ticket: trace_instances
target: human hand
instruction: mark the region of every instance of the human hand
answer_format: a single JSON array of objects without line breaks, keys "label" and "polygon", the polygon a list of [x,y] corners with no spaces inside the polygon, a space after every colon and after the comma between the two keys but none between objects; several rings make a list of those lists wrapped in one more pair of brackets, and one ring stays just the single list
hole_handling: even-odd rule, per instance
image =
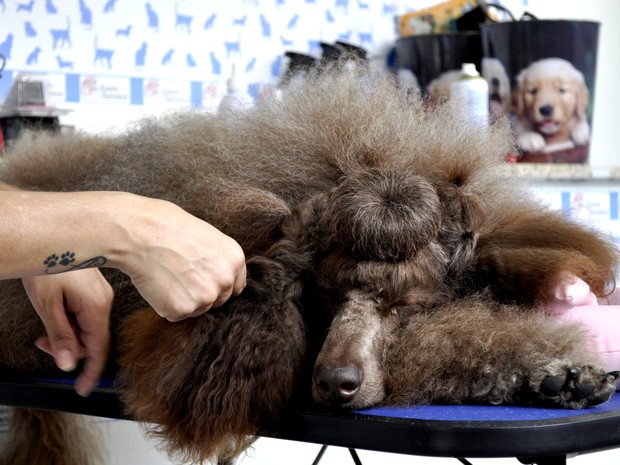
[{"label": "human hand", "polygon": [[22,280],[27,293],[34,307],[44,324],[47,335],[36,341],[37,347],[53,356],[58,367],[64,371],[71,371],[75,369],[79,360],[84,358],[84,367],[76,381],[75,388],[78,394],[87,397],[97,384],[106,365],[110,344],[109,319],[114,295],[110,285],[97,269],[87,269],[60,274],[28,277]]},{"label": "human hand", "polygon": [[125,263],[118,268],[130,276],[134,285],[143,297],[159,315],[172,322],[201,315],[211,308],[220,306],[232,296],[240,293],[246,285],[246,271],[244,254],[238,243],[209,224],[197,218],[172,203],[148,199],[151,211],[143,210],[148,214],[140,220],[134,216],[130,226],[133,242],[125,254]]},{"label": "human hand", "polygon": [[598,305],[597,299],[596,295],[592,292],[588,284],[576,276],[571,273],[563,273],[559,280],[547,305],[546,309],[548,313],[557,314],[561,314],[569,311],[577,307]]}]

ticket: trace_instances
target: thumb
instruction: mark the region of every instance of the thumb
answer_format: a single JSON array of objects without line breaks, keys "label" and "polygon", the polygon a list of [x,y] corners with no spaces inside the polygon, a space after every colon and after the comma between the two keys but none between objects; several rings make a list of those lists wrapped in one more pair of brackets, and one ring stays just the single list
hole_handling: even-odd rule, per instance
[{"label": "thumb", "polygon": [[73,354],[70,349],[63,349],[61,348],[55,353],[52,348],[50,341],[48,337],[41,337],[34,342],[36,347],[54,358],[57,366],[62,370],[66,372],[72,371],[76,368],[77,362],[76,358]]},{"label": "thumb", "polygon": [[47,336],[39,339],[37,347],[51,355],[56,362],[56,366],[63,371],[73,371],[77,366],[80,355],[80,343],[76,332],[73,325],[65,311],[64,306],[52,309],[47,307],[46,312],[38,312],[43,322]]}]

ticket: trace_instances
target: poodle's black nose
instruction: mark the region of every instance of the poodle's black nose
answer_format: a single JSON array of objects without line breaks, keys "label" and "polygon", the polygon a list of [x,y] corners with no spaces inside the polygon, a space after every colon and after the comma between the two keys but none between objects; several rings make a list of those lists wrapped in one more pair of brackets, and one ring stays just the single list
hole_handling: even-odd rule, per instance
[{"label": "poodle's black nose", "polygon": [[363,375],[361,371],[352,365],[340,366],[318,365],[315,369],[313,378],[317,392],[321,399],[332,404],[344,404],[351,401],[360,388],[362,383]]}]

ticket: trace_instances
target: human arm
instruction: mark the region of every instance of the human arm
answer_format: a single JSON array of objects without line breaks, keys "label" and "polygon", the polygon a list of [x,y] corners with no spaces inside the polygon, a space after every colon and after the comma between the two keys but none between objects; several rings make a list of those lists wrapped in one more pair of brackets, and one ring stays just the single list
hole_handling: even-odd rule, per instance
[{"label": "human arm", "polygon": [[200,314],[212,307],[221,305],[232,295],[238,295],[244,287],[246,278],[244,256],[240,247],[234,240],[207,223],[191,215],[172,203],[121,192],[87,192],[59,193],[12,191],[0,191],[0,214],[4,220],[0,223],[0,279],[47,274],[97,267],[113,267],[129,275],[137,289],[159,315],[173,321]]},{"label": "human arm", "polygon": [[[108,320],[112,297],[106,289],[107,284],[98,271],[90,268],[103,266],[117,268],[129,275],[139,291],[158,313],[172,321],[202,314],[212,306],[219,306],[228,298],[241,292],[245,283],[245,265],[242,251],[236,242],[206,223],[190,215],[171,203],[118,192],[48,193],[3,190],[0,184],[0,235],[0,278],[24,277],[24,284],[35,308],[43,320],[48,337],[38,342],[39,347],[51,353],[61,368],[71,369],[81,357],[86,360],[85,369],[78,380],[77,391],[84,394],[91,390],[103,369],[109,343]],[[67,312],[74,314],[77,325],[72,325]]]}]

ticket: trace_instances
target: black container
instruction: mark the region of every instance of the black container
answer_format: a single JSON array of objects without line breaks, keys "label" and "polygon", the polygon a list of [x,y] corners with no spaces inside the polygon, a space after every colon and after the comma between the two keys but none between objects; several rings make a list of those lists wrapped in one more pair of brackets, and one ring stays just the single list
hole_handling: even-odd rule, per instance
[{"label": "black container", "polygon": [[422,35],[406,37],[396,40],[392,60],[393,71],[404,69],[411,71],[416,78],[419,86],[422,90],[427,90],[430,83],[444,73],[451,71],[460,70],[463,63],[474,63],[479,70],[482,56],[481,38],[479,32],[457,32],[442,34]]}]

